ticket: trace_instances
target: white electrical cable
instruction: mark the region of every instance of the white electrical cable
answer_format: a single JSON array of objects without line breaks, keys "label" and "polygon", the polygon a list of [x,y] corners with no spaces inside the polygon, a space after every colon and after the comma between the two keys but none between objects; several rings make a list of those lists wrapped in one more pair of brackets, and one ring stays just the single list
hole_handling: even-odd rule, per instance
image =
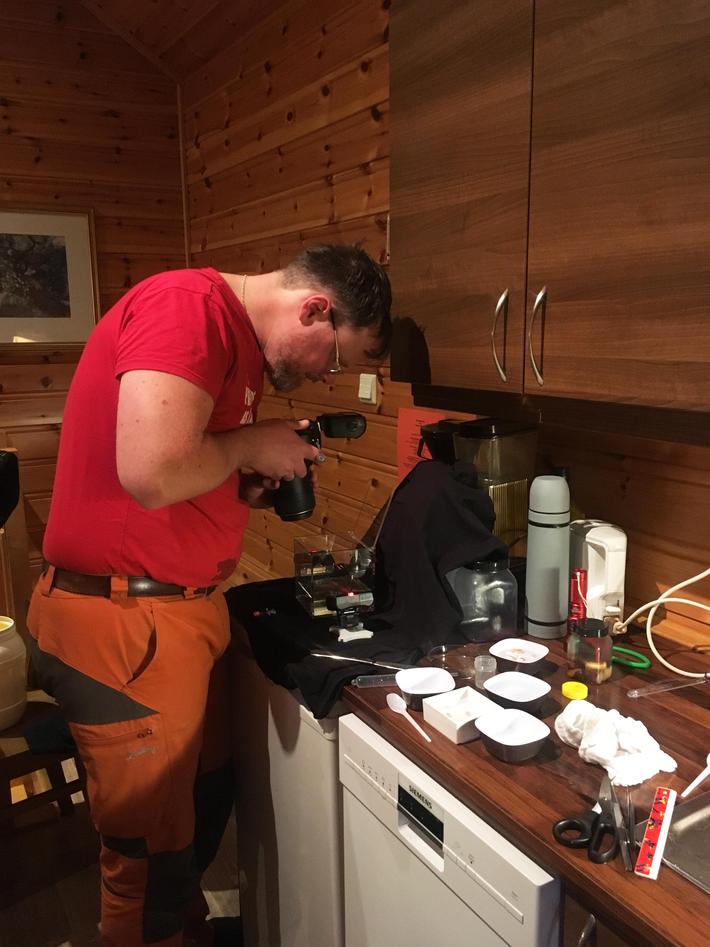
[{"label": "white electrical cable", "polygon": [[646,621],[646,634],[649,646],[655,657],[665,666],[679,675],[695,678],[705,678],[706,674],[702,672],[691,672],[680,669],[669,663],[658,651],[653,642],[652,635],[652,623],[658,608],[669,602],[686,604],[710,612],[710,606],[691,600],[672,597],[674,593],[691,584],[710,576],[710,567],[702,572],[673,586],[660,595],[657,599],[644,605],[638,609],[627,619],[623,622],[617,623],[616,628],[620,630],[624,629],[640,614],[650,608]]}]

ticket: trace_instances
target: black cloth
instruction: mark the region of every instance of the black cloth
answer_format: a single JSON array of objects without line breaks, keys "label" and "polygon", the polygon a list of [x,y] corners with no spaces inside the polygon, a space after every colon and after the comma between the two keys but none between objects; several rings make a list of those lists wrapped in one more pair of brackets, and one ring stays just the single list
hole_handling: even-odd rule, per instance
[{"label": "black cloth", "polygon": [[308,709],[318,718],[326,716],[340,695],[343,686],[359,674],[388,672],[375,667],[312,656],[312,651],[406,665],[414,664],[436,644],[465,642],[458,630],[462,612],[444,574],[452,569],[492,555],[507,555],[507,547],[490,533],[495,519],[490,497],[477,487],[475,471],[469,464],[446,465],[433,461],[419,463],[395,492],[376,547],[375,602],[373,614],[361,616],[365,627],[374,631],[373,638],[340,643],[330,630],[334,618],[311,618],[295,598],[294,578],[255,583],[230,589],[225,595],[231,615],[245,627],[257,663],[271,680],[290,689],[299,688]]},{"label": "black cloth", "polygon": [[20,497],[19,482],[19,467],[16,453],[0,449],[0,528],[2,528],[17,505]]},{"label": "black cloth", "polygon": [[63,717],[53,716],[47,719],[36,721],[25,726],[22,731],[31,753],[39,754],[68,751],[72,752],[76,751],[76,745],[67,722]]},{"label": "black cloth", "polygon": [[311,618],[295,598],[293,577],[245,585],[229,589],[225,595],[230,613],[246,630],[255,659],[264,674],[276,683],[290,689],[299,689],[306,705],[317,719],[327,716],[340,695],[343,686],[359,674],[389,672],[357,663],[313,657],[312,651],[408,665],[422,657],[422,650],[411,645],[395,630],[364,618],[367,627],[377,630],[372,638],[339,643],[336,634],[328,631],[335,619],[331,617]]},{"label": "black cloth", "polygon": [[402,482],[395,492],[376,547],[375,584],[375,614],[378,619],[399,630],[402,635],[426,651],[437,644],[463,641],[458,631],[462,613],[452,589],[445,577],[447,572],[475,561],[508,554],[507,546],[491,533],[496,519],[493,504],[487,493],[477,487],[477,473],[472,465],[460,462],[450,466],[437,461],[420,462]]}]

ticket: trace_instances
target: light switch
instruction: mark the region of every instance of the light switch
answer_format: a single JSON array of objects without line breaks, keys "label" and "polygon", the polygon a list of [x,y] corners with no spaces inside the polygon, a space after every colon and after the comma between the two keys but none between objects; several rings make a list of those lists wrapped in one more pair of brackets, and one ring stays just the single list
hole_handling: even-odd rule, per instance
[{"label": "light switch", "polygon": [[361,373],[359,377],[359,385],[358,396],[359,400],[371,404],[377,404],[377,378],[376,374],[365,373]]}]

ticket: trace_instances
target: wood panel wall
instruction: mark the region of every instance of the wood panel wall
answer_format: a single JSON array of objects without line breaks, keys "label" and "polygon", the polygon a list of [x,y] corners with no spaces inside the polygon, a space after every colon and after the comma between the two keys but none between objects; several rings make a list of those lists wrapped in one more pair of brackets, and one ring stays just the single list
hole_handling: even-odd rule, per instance
[{"label": "wood panel wall", "polygon": [[[388,73],[388,0],[287,0],[254,28],[182,82],[183,113],[192,266],[210,265],[235,272],[263,272],[284,265],[305,246],[323,242],[358,242],[375,258],[386,263],[387,212],[389,208]],[[327,531],[341,533],[352,530],[361,535],[396,483],[396,419],[398,407],[412,404],[409,386],[391,382],[386,368],[379,372],[379,405],[363,405],[357,398],[358,374],[346,373],[328,385],[308,383],[287,397],[267,391],[259,417],[309,416],[332,410],[360,410],[368,416],[367,434],[355,442],[324,441],[327,461],[320,470],[317,506],[311,520],[286,525],[270,512],[254,512],[245,538],[244,553],[235,580],[240,582],[293,574],[293,537]]]},{"label": "wood panel wall", "polygon": [[[186,78],[183,84],[184,119],[192,263],[255,273],[278,267],[306,245],[319,241],[357,240],[376,257],[385,260],[389,159],[388,136],[387,16],[389,3],[376,0],[330,3],[289,0],[248,34]],[[629,606],[637,606],[710,563],[710,451],[652,439],[606,435],[589,437],[570,428],[542,425],[540,467],[568,466],[575,503],[587,515],[611,520],[627,530],[629,542],[627,593]],[[236,580],[240,582],[292,574],[292,538],[324,530],[358,530],[396,483],[396,410],[412,404],[409,386],[391,382],[386,369],[380,372],[381,403],[375,408],[357,402],[356,376],[344,374],[327,387],[308,384],[288,397],[266,393],[260,417],[309,416],[327,410],[361,409],[368,417],[368,432],[359,442],[325,444],[328,461],[321,469],[317,508],[311,520],[286,525],[268,512],[253,514]],[[679,642],[706,641],[710,614],[670,605],[662,628]],[[710,581],[688,591],[689,597],[710,603]]]},{"label": "wood panel wall", "polygon": [[[388,0],[269,0],[259,16],[248,14],[249,31],[233,26],[198,42],[187,33],[161,41],[174,50],[174,65],[190,62],[194,68],[181,82],[186,198],[192,266],[212,265],[232,271],[262,272],[284,264],[304,246],[323,241],[358,241],[375,257],[386,262],[389,163]],[[75,0],[6,0],[0,9],[0,131],[3,135],[0,206],[93,207],[96,215],[99,281],[104,309],[137,279],[184,262],[174,84]],[[626,529],[629,539],[627,590],[629,606],[637,605],[710,563],[710,449],[632,436],[582,434],[570,427],[542,425],[540,464],[568,466],[574,502],[587,515],[609,519]],[[323,530],[359,532],[396,483],[396,411],[412,404],[409,386],[391,382],[386,367],[379,374],[380,403],[371,407],[357,401],[357,374],[340,375],[328,386],[307,384],[286,398],[267,391],[260,417],[313,415],[329,410],[359,409],[368,415],[369,431],[359,442],[327,442],[314,518],[291,527],[263,511],[252,517],[236,582],[291,574],[293,536]],[[26,518],[35,570],[48,508],[64,399],[78,354],[39,348],[26,357],[16,352],[0,361],[0,443],[18,447],[21,456]],[[671,605],[664,626],[680,642],[706,642],[710,615]],[[710,604],[710,582],[687,591],[688,596]],[[213,5],[230,16],[226,0]],[[108,3],[97,0],[91,6],[100,12]]]},{"label": "wood panel wall", "polygon": [[[620,434],[600,434],[542,423],[539,458],[542,470],[564,465],[568,470],[572,500],[581,515],[608,520],[622,527],[627,532],[626,615],[676,584],[710,567],[710,448]],[[681,644],[703,648],[710,653],[710,612],[679,604],[671,604],[657,613],[655,622],[664,635]],[[679,596],[710,606],[710,582],[710,578],[680,591]],[[699,415],[698,424],[708,424],[707,417]]]},{"label": "wood panel wall", "polygon": [[[0,14],[0,209],[92,209],[95,217],[97,272],[102,313],[133,283],[157,271],[186,265],[182,206],[178,110],[175,84],[85,9],[77,0],[2,0]],[[50,345],[0,352],[0,442],[17,447],[20,455],[33,573],[39,570],[42,537],[50,499],[64,399],[82,346],[55,352]]]}]

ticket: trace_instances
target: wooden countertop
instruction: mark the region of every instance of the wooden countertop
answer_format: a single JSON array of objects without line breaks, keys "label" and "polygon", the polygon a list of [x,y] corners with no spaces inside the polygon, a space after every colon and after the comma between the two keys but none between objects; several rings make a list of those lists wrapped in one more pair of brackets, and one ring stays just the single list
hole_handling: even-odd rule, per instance
[{"label": "wooden countertop", "polygon": [[[710,896],[664,864],[655,883],[625,871],[620,856],[604,866],[590,862],[585,850],[574,850],[558,844],[552,836],[552,824],[560,818],[578,814],[594,802],[604,770],[581,759],[576,749],[562,743],[553,728],[554,719],[567,703],[559,688],[567,677],[563,643],[553,640],[541,675],[552,687],[541,714],[551,728],[551,734],[539,756],[522,764],[506,764],[489,755],[480,740],[458,746],[423,721],[421,713],[415,715],[433,739],[427,744],[407,721],[387,708],[386,695],[392,688],[357,689],[349,685],[343,694],[345,705],[473,810],[479,813],[549,871],[562,877],[570,894],[632,944],[665,947],[706,947],[710,941]],[[589,702],[641,720],[660,744],[679,763],[675,774],[662,773],[631,790],[638,823],[647,817],[656,787],[662,785],[681,791],[704,766],[710,743],[710,685],[684,689],[633,700],[625,696],[628,688],[673,675],[655,661],[651,671],[634,672],[615,666],[612,679],[601,685],[589,685]],[[707,656],[677,652],[668,659],[690,670],[707,670]],[[627,635],[622,643],[647,654],[649,650],[644,634]],[[619,790],[622,809],[627,790]]]}]

